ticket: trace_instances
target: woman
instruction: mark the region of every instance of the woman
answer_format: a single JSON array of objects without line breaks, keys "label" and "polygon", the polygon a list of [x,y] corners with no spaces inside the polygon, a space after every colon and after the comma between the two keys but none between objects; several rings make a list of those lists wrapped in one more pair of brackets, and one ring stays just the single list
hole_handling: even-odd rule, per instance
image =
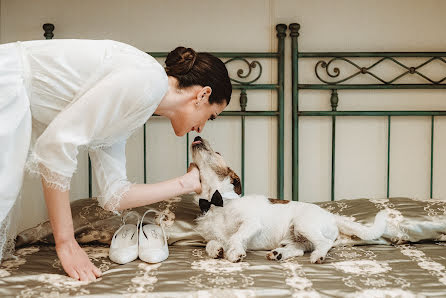
[{"label": "woman", "polygon": [[117,213],[121,210],[150,204],[192,191],[201,192],[198,169],[191,166],[184,176],[154,184],[132,184],[127,180],[125,164],[125,142],[133,131],[144,124],[153,113],[169,118],[176,135],[181,136],[191,131],[201,132],[208,119],[215,119],[229,103],[232,89],[228,73],[222,61],[208,53],[197,53],[190,48],[178,47],[167,55],[165,69],[151,56],[127,44],[109,40],[56,40],[18,42],[0,45],[0,182],[0,261],[13,251],[17,223],[21,217],[18,209],[24,168],[30,172],[40,175],[47,208],[55,240],[57,254],[66,273],[73,278],[81,280],[93,280],[101,275],[100,270],[93,265],[75,240],[69,200],[70,180],[77,167],[77,155],[79,148],[84,147],[88,149],[101,193],[98,199],[103,208]]}]

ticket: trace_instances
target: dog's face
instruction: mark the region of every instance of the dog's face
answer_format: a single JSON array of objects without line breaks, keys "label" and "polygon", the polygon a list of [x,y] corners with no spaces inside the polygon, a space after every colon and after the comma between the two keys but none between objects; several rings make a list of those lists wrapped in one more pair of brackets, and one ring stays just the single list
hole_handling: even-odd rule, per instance
[{"label": "dog's face", "polygon": [[212,149],[208,141],[197,136],[191,146],[192,156],[193,161],[198,167],[200,171],[200,175],[202,186],[202,191],[200,197],[209,201],[217,190],[222,194],[224,193],[233,191],[239,195],[241,194],[241,184],[240,179],[236,173],[230,168],[226,164],[222,156],[217,152]]}]

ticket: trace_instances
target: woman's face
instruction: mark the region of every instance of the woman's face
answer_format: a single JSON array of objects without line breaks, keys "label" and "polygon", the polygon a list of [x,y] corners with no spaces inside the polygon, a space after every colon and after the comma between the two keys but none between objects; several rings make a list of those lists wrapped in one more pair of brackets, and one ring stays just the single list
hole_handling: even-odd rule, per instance
[{"label": "woman's face", "polygon": [[177,136],[182,136],[191,131],[202,132],[207,120],[213,120],[223,111],[226,106],[226,102],[219,104],[215,103],[211,105],[208,100],[208,96],[206,96],[201,99],[199,97],[195,100],[189,101],[184,107],[171,121],[172,126]]}]

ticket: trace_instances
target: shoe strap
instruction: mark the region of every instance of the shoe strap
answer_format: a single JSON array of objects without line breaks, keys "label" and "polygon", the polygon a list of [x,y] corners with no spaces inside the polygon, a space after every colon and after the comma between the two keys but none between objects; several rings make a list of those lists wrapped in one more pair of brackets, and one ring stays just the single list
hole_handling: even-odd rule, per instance
[{"label": "shoe strap", "polygon": [[[123,224],[118,228],[114,234],[113,239],[115,235],[116,236],[117,236],[120,230],[124,228],[125,224],[126,223]],[[138,239],[137,240],[138,242]]]},{"label": "shoe strap", "polygon": [[115,238],[115,236],[117,236],[119,232],[124,226],[125,225],[121,225],[116,231],[114,234],[113,238]]},{"label": "shoe strap", "polygon": [[[142,227],[144,218],[147,213],[155,213],[156,215],[160,214],[160,212],[154,209],[148,209],[143,215],[140,221],[139,222],[138,230],[142,233]],[[159,220],[160,221],[160,225],[163,235],[165,245],[167,246],[167,238],[165,232],[164,226],[163,219],[165,216],[165,214],[161,213]]]}]

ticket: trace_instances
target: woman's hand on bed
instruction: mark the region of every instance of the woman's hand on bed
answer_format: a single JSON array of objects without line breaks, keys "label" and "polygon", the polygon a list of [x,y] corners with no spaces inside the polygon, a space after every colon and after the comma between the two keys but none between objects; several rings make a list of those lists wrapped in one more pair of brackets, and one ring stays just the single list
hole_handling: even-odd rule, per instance
[{"label": "woman's hand on bed", "polygon": [[61,243],[56,243],[56,251],[59,258],[61,262],[63,268],[68,275],[73,278],[77,280],[84,281],[93,281],[97,278],[101,276],[102,272],[89,260],[88,256],[85,251],[81,248],[74,238],[71,240],[65,241]]},{"label": "woman's hand on bed", "polygon": [[190,163],[189,167],[186,174],[183,179],[184,183],[190,185],[194,192],[198,194],[200,194],[202,190],[199,170],[196,164],[194,163]]}]

